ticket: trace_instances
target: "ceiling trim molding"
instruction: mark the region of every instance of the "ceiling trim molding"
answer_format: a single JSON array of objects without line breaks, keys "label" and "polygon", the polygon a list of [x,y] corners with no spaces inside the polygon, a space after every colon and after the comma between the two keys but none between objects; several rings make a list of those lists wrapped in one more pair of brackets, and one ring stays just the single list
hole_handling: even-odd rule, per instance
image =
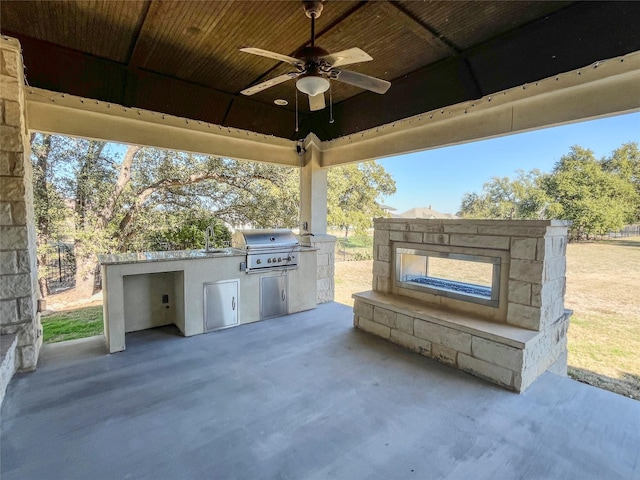
[{"label": "ceiling trim molding", "polygon": [[322,166],[327,167],[432,149],[602,117],[640,111],[640,50],[623,56],[597,62],[585,67],[483,97],[477,100],[468,101],[421,114],[333,140],[322,142],[323,160]]},{"label": "ceiling trim molding", "polygon": [[295,141],[245,130],[222,126],[141,109],[129,107],[31,87],[26,87],[25,92],[27,107],[27,125],[30,130],[46,133],[67,135],[123,143],[127,143],[253,161],[265,162],[297,167],[299,163]]},{"label": "ceiling trim molding", "polygon": [[[315,145],[321,153],[321,166],[325,168],[469,142],[612,115],[640,111],[640,51],[610,59],[539,81],[466,102],[435,110],[323,143],[311,132],[303,142],[305,146]],[[295,148],[298,142],[282,138],[121,105],[30,87],[25,88],[28,126],[30,130],[148,146],[298,167],[301,163]]]}]

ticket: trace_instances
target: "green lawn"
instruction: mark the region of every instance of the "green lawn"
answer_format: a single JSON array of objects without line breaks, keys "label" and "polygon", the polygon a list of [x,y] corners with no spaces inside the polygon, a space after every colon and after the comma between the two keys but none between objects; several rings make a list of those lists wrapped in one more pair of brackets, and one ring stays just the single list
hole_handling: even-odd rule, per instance
[{"label": "green lawn", "polygon": [[53,314],[42,317],[43,335],[43,339],[45,343],[51,343],[82,338],[102,334],[103,332],[103,321],[102,306],[91,306],[69,310],[60,311]]}]

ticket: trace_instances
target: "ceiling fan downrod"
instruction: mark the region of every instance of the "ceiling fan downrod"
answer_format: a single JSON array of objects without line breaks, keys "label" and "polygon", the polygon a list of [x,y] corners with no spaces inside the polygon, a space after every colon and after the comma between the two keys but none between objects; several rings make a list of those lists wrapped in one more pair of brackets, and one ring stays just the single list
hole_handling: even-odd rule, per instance
[{"label": "ceiling fan downrod", "polygon": [[303,6],[306,16],[311,19],[311,41],[310,46],[313,47],[315,46],[315,19],[321,15],[323,8],[323,0],[317,1],[311,1],[303,0]]}]

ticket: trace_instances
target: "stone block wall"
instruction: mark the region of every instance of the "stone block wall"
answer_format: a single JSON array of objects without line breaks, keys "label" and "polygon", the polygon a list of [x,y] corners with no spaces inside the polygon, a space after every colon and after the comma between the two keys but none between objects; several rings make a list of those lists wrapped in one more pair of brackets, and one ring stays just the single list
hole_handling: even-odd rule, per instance
[{"label": "stone block wall", "polygon": [[[553,367],[556,373],[566,374],[566,338],[571,312],[564,309],[567,234],[570,222],[561,221],[429,220],[421,219],[375,219],[374,240],[373,291],[354,294],[354,326],[414,351],[465,371],[517,392],[523,391],[544,372]],[[404,288],[395,281],[395,251],[398,247],[411,249],[500,258],[500,294],[497,306],[483,305],[425,291]]]},{"label": "stone block wall", "polygon": [[335,292],[334,282],[335,266],[335,252],[336,236],[325,234],[314,234],[316,235],[302,237],[302,243],[317,249],[317,304],[331,302],[334,300]]},{"label": "stone block wall", "polygon": [[14,39],[3,36],[0,40],[0,328],[0,335],[17,335],[17,347],[14,361],[19,370],[33,370],[36,366],[42,342],[40,316],[37,310],[39,295],[37,280],[36,251],[36,236],[33,206],[32,168],[29,156],[30,145],[26,122],[23,73],[20,44]]},{"label": "stone block wall", "polygon": [[[375,219],[374,240],[373,291],[410,296],[449,308],[471,312],[489,319],[537,331],[556,321],[564,313],[564,305],[567,235],[569,222],[555,220],[541,221],[476,220]],[[501,258],[501,270],[500,299],[498,307],[481,306],[455,299],[423,293],[416,293],[396,286],[394,281],[395,263],[393,248],[397,246],[416,247],[420,248],[473,255],[497,256]]]},{"label": "stone block wall", "polygon": [[472,318],[463,325],[447,321],[440,311],[417,306],[415,301],[404,301],[389,295],[368,292],[354,295],[354,326],[422,355],[462,370],[511,390],[522,392],[555,363],[564,362],[564,372],[561,365],[557,373],[566,374],[566,334],[569,322],[570,312],[565,312],[554,324],[542,332],[529,331],[523,337],[515,326],[512,330],[502,330],[500,335],[496,335],[489,322]]}]

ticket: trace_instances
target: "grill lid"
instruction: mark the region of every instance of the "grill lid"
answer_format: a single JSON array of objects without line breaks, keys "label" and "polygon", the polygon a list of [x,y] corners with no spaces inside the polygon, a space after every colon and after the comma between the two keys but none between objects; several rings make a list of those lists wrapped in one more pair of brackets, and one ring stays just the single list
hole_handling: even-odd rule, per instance
[{"label": "grill lid", "polygon": [[251,229],[249,230],[239,230],[234,233],[232,239],[232,243],[233,247],[247,250],[268,249],[281,249],[299,246],[299,241],[292,231],[287,229]]}]

